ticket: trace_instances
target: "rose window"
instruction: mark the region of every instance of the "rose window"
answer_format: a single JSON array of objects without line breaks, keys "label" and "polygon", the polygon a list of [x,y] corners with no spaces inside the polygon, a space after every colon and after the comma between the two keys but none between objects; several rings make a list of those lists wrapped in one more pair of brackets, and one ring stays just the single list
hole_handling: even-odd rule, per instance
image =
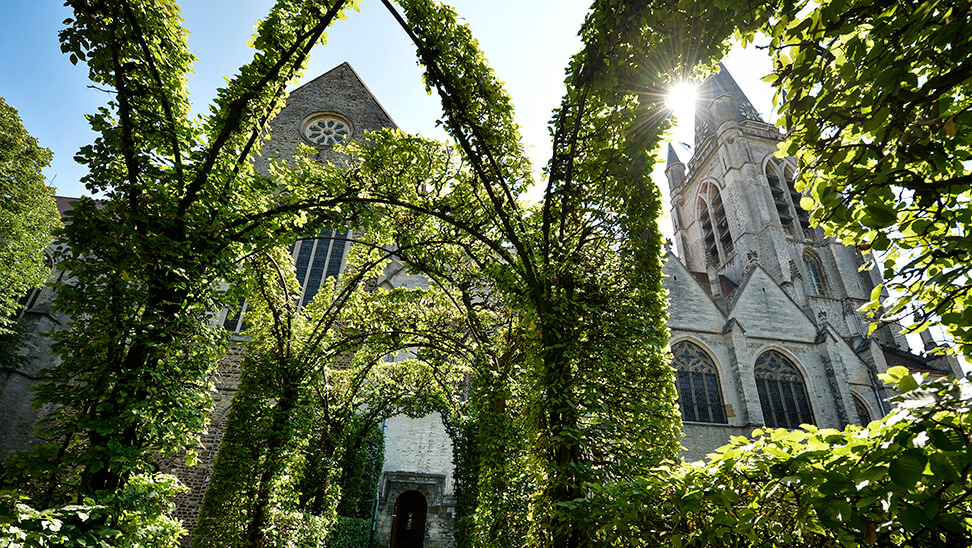
[{"label": "rose window", "polygon": [[305,123],[303,133],[306,138],[313,143],[319,145],[333,145],[345,142],[350,138],[351,134],[350,124],[344,120],[332,115],[313,116],[309,121]]}]

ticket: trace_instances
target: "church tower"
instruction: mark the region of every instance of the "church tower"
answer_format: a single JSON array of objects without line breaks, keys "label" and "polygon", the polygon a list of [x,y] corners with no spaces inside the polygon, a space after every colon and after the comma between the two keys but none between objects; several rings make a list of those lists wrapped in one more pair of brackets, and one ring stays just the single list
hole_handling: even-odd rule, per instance
[{"label": "church tower", "polygon": [[[785,138],[777,127],[764,121],[727,70],[720,64],[721,71],[707,79],[698,89],[695,130],[695,152],[686,167],[670,148],[666,173],[670,185],[677,252],[691,272],[711,272],[737,285],[756,265],[760,265],[815,322],[829,324],[846,339],[866,335],[868,319],[858,309],[870,299],[870,292],[882,280],[876,268],[860,270],[866,259],[858,249],[841,245],[810,225],[808,212],[800,206],[801,195],[793,186],[798,172],[795,159],[777,157],[778,143]],[[895,328],[884,327],[872,336],[886,346],[907,348],[907,343]]]},{"label": "church tower", "polygon": [[726,69],[720,65],[721,71],[704,81],[697,91],[694,155],[684,164],[669,145],[666,173],[670,189],[677,255],[667,254],[664,285],[669,292],[669,325],[683,427],[684,457],[697,460],[727,442],[732,434],[747,436],[758,426],[796,428],[805,423],[834,428],[866,423],[887,413],[890,393],[876,377],[895,364],[931,374],[962,373],[956,362],[911,354],[898,325],[888,325],[867,336],[868,318],[859,310],[882,279],[876,268],[862,269],[867,260],[857,248],[844,246],[810,225],[808,213],[800,207],[801,194],[794,187],[798,167],[794,159],[777,157],[778,145],[786,136],[761,117]]}]

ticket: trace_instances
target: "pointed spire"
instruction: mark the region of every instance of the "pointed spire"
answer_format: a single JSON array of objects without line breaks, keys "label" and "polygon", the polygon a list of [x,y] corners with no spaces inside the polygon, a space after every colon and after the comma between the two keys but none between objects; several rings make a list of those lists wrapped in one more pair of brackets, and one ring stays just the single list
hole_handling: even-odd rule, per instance
[{"label": "pointed spire", "polygon": [[665,175],[668,180],[671,192],[674,193],[678,191],[685,181],[685,165],[678,157],[672,145],[669,142],[668,147],[667,161],[665,171]]},{"label": "pointed spire", "polygon": [[668,146],[667,159],[666,168],[676,163],[681,163],[681,161],[677,155],[671,143],[669,143]]},{"label": "pointed spire", "polygon": [[697,91],[697,97],[695,137],[695,145],[697,146],[716,130],[714,118],[708,107],[713,100],[722,95],[728,95],[732,100],[736,121],[749,120],[764,122],[758,112],[723,64],[718,63],[719,71],[706,79],[699,87]]}]

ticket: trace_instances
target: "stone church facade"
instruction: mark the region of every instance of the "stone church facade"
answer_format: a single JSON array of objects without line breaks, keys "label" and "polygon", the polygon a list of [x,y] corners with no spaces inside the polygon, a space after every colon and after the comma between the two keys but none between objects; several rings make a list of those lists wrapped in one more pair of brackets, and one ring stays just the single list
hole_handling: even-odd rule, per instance
[{"label": "stone church facade", "polygon": [[[776,127],[764,122],[725,69],[700,86],[697,115],[695,155],[685,164],[670,150],[666,174],[670,186],[676,250],[667,254],[664,285],[671,301],[669,325],[683,419],[683,456],[694,461],[727,442],[732,435],[746,435],[761,425],[795,428],[802,423],[838,428],[884,416],[889,395],[875,376],[893,364],[935,374],[962,373],[956,360],[911,355],[902,336],[887,326],[866,337],[867,320],[858,310],[881,279],[876,270],[860,270],[866,259],[857,248],[840,246],[810,226],[792,184],[796,174],[794,161],[773,156],[782,137]],[[451,444],[438,415],[421,418],[393,417],[381,425],[386,437],[385,457],[377,500],[374,546],[451,547],[455,505]],[[270,138],[256,166],[266,170],[269,156],[292,157],[299,142],[317,147],[320,160],[332,158],[330,145],[396,124],[347,62],[293,91],[271,126]],[[38,334],[63,327],[63,319],[49,312],[50,287],[33,298],[24,314],[35,327],[22,352],[35,358],[26,368],[0,371],[0,458],[29,446],[30,431],[42,410],[32,410],[26,388],[35,382],[36,373],[49,362],[49,341]],[[174,468],[191,491],[180,500],[178,512],[188,530],[193,528],[219,447],[225,419],[239,380],[240,350],[236,344],[224,360],[210,428],[196,468]],[[292,251],[307,302],[328,277],[340,274],[352,234],[321,234],[319,238],[298,240]],[[377,284],[381,287],[426,287],[428,282],[393,261]],[[245,326],[245,302],[241,315],[222,313],[217,320],[237,338]],[[398,519],[419,513],[424,519]]]},{"label": "stone church facade", "polygon": [[[728,442],[730,435],[746,435],[760,426],[795,428],[804,423],[840,429],[849,424],[863,424],[887,414],[890,393],[876,377],[895,364],[938,375],[962,372],[956,360],[912,355],[898,326],[885,326],[866,337],[868,321],[860,309],[882,278],[875,267],[862,268],[867,261],[859,249],[841,245],[809,225],[808,213],[799,207],[800,195],[795,189],[796,163],[792,158],[777,158],[775,154],[784,137],[775,126],[765,123],[724,67],[698,87],[694,153],[686,165],[669,145],[667,172],[678,256],[668,253],[664,284],[669,293],[669,327],[683,422],[684,455],[693,460]],[[925,335],[926,350],[935,344]]]}]

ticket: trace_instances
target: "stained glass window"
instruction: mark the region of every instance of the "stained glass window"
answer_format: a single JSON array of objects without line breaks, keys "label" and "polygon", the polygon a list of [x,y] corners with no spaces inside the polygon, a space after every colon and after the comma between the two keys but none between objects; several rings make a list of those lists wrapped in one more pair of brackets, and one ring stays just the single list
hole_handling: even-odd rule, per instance
[{"label": "stained glass window", "polygon": [[717,371],[711,359],[699,346],[689,342],[684,341],[672,345],[673,363],[677,373],[677,382],[676,386],[683,420],[688,421],[727,424]]},{"label": "stained glass window", "polygon": [[783,428],[798,428],[802,423],[814,424],[813,416],[804,382],[801,375],[792,362],[777,351],[770,350],[760,355],[755,364],[755,379],[765,424],[770,427]]}]

